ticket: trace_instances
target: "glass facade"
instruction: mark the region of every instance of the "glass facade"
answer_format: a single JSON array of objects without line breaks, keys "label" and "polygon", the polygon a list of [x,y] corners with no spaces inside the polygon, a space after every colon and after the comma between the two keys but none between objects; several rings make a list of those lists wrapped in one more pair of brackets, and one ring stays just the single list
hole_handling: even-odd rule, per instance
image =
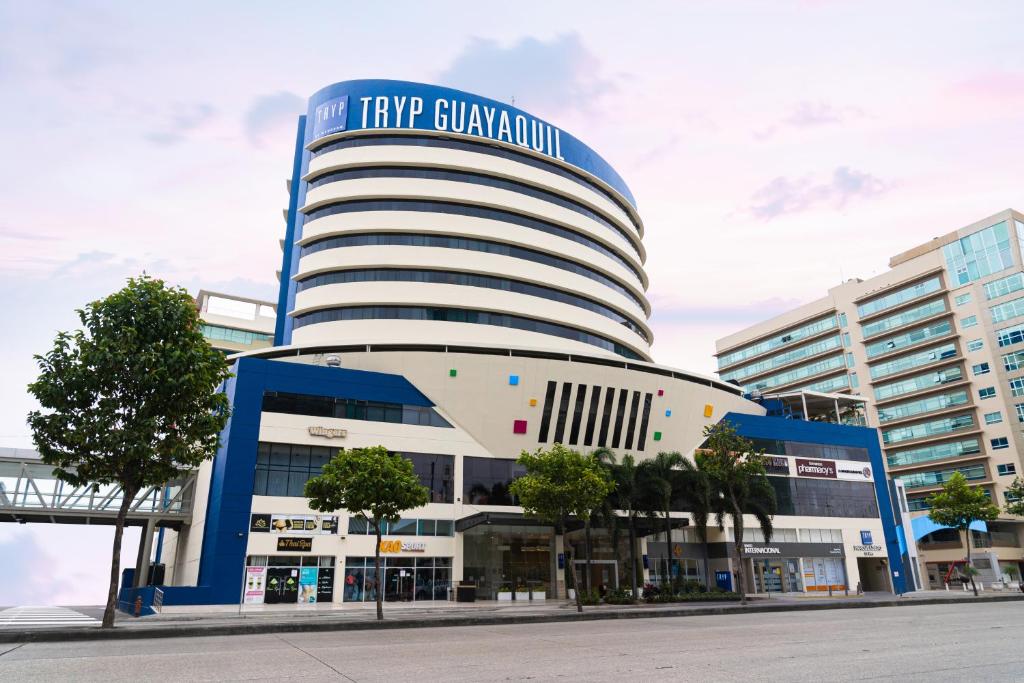
[{"label": "glass facade", "polygon": [[737,369],[721,373],[720,378],[724,381],[736,380],[742,383],[748,377],[822,353],[842,347],[839,336],[833,336],[786,352]]},{"label": "glass facade", "polygon": [[877,379],[918,367],[933,363],[938,360],[955,357],[957,349],[953,343],[949,343],[921,351],[882,363],[874,365],[869,368],[870,374],[873,379]]},{"label": "glass facade", "polygon": [[568,326],[507,314],[477,310],[457,308],[414,306],[353,306],[322,309],[295,316],[293,325],[297,329],[307,325],[338,321],[361,320],[413,320],[436,321],[486,325],[539,333],[588,344],[634,360],[643,360],[636,352],[610,339]]},{"label": "glass facade", "polygon": [[463,461],[463,502],[472,505],[515,505],[516,501],[509,492],[509,486],[514,479],[525,474],[525,469],[514,460],[508,459],[464,456]]},{"label": "glass facade", "polygon": [[554,532],[551,527],[539,526],[518,526],[490,524],[476,526],[463,533],[463,551],[464,581],[477,585],[477,599],[492,600],[498,599],[498,593],[509,593],[548,590],[551,584]]},{"label": "glass facade", "polygon": [[204,337],[210,340],[227,341],[248,345],[254,344],[258,342],[263,343],[271,343],[273,339],[273,335],[235,329],[206,323],[201,323],[200,328],[201,332]]},{"label": "glass facade", "polygon": [[1010,294],[1019,291],[1024,290],[1024,273],[1018,272],[1006,277],[991,282],[984,285],[986,296],[989,300]]},{"label": "glass facade", "polygon": [[862,325],[862,334],[865,340],[893,329],[945,312],[947,308],[945,299],[939,298],[882,319]]},{"label": "glass facade", "polygon": [[[452,520],[421,519],[411,518],[401,518],[393,522],[381,521],[381,535],[398,536],[454,536],[454,524]],[[373,528],[366,520],[356,517],[349,517],[348,534],[353,535],[375,535]],[[432,501],[436,502],[453,502],[451,501]]]},{"label": "glass facade", "polygon": [[952,392],[930,396],[912,401],[878,408],[879,421],[883,423],[906,418],[921,414],[967,404],[968,396],[966,389]]},{"label": "glass facade", "polygon": [[768,389],[786,385],[826,372],[840,368],[845,368],[846,364],[844,356],[840,355],[817,361],[813,363],[788,370],[782,373],[759,379],[744,388],[748,391]]},{"label": "glass facade", "polygon": [[1009,226],[1005,220],[994,225],[971,234],[943,247],[943,254],[946,260],[947,270],[952,286],[964,285],[1013,266],[1012,241]]},{"label": "glass facade", "polygon": [[778,515],[875,518],[879,515],[873,484],[869,482],[862,482],[788,477],[768,476],[776,494]]},{"label": "glass facade", "polygon": [[[382,556],[380,560],[383,579],[384,601],[396,601],[447,600],[451,583],[452,557],[406,557]],[[343,601],[348,602],[376,602],[378,582],[375,573],[375,561],[372,557],[345,557],[345,576],[343,582]]]},{"label": "glass facade", "polygon": [[870,358],[899,350],[934,338],[946,336],[952,332],[952,325],[948,320],[906,332],[893,337],[866,345],[865,349],[866,355]]},{"label": "glass facade", "polygon": [[827,393],[838,391],[851,385],[850,375],[841,375],[839,376],[830,378],[800,387],[800,389],[811,391],[815,391]]},{"label": "glass facade", "polygon": [[791,329],[780,335],[722,355],[718,357],[718,367],[723,368],[781,347],[819,334],[825,331],[836,328],[838,324],[835,314],[826,317],[796,328]]},{"label": "glass facade", "polygon": [[1024,297],[1020,297],[991,307],[989,309],[991,314],[993,323],[1000,323],[1024,315]]},{"label": "glass facade", "polygon": [[946,434],[970,428],[975,425],[974,419],[971,414],[960,415],[882,431],[883,443],[887,445],[934,436]]},{"label": "glass facade", "polygon": [[949,480],[955,472],[960,472],[967,480],[977,480],[986,478],[985,466],[981,464],[960,468],[937,471],[919,472],[904,474],[895,474],[892,478],[902,480],[908,489],[926,487],[933,487],[940,486]]},{"label": "glass facade", "polygon": [[896,467],[914,465],[944,459],[976,454],[981,452],[980,442],[976,437],[962,440],[910,449],[887,454],[887,462],[890,467]]},{"label": "glass facade", "polygon": [[963,379],[963,372],[959,366],[951,366],[880,386],[874,388],[875,400],[884,400],[950,383],[959,381]]},{"label": "glass facade", "polygon": [[941,286],[940,278],[936,276],[929,279],[901,289],[857,306],[859,317],[866,317],[940,290]]},{"label": "glass facade", "polygon": [[431,407],[377,402],[280,392],[265,392],[263,399],[262,411],[269,412],[368,421],[396,423],[447,428],[453,427]]},{"label": "glass facade", "polygon": [[1023,342],[1024,340],[1024,324],[1019,324],[1015,326],[996,331],[997,342],[999,347],[1003,347]]},{"label": "glass facade", "polygon": [[467,273],[420,269],[356,269],[323,273],[298,281],[297,291],[325,285],[367,282],[409,282],[468,286],[520,293],[570,305],[600,314],[629,329],[649,343],[649,337],[640,324],[616,310],[587,298],[553,288],[507,278]]}]

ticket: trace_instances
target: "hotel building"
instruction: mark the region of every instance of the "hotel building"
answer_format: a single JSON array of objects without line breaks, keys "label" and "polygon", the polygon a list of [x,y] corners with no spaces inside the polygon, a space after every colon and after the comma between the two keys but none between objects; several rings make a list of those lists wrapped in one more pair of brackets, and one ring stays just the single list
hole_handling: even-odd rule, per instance
[{"label": "hotel building", "polygon": [[[936,527],[927,520],[927,499],[956,471],[981,488],[1001,507],[1007,502],[1005,490],[1022,469],[1024,411],[1024,215],[1008,209],[892,257],[887,272],[867,280],[853,279],[829,290],[826,296],[717,341],[718,378],[742,388],[745,394],[797,391],[849,393],[867,398],[867,422],[879,428],[888,472],[904,489],[921,555],[919,570],[924,584],[940,589],[955,574],[966,553],[965,538],[954,530]],[[971,531],[977,566],[985,583],[1002,579],[1008,566],[1022,564],[1022,520],[1006,515]]]}]

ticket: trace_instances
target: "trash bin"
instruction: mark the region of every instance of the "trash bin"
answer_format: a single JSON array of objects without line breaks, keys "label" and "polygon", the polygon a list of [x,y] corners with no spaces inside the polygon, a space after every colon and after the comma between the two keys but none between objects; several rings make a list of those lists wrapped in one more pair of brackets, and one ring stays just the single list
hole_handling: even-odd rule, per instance
[{"label": "trash bin", "polygon": [[456,602],[475,602],[476,598],[476,584],[459,584],[456,589]]}]

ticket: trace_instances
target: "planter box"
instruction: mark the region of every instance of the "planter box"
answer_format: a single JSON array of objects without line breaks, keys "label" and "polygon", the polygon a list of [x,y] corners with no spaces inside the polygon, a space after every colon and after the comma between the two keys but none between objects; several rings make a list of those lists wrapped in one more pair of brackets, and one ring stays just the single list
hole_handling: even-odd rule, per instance
[{"label": "planter box", "polygon": [[515,597],[516,601],[530,601],[530,591],[515,591]]},{"label": "planter box", "polygon": [[499,591],[496,598],[500,601],[511,601],[513,593],[507,592]]},{"label": "planter box", "polygon": [[531,599],[535,601],[542,601],[546,600],[546,591],[531,591]]}]

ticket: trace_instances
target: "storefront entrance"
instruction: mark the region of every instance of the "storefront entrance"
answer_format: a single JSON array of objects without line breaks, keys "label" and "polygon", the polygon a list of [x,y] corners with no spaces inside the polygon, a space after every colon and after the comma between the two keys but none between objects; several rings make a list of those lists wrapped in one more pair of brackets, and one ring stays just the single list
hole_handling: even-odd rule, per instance
[{"label": "storefront entrance", "polygon": [[308,604],[333,601],[334,572],[335,556],[302,556],[272,555],[268,556],[248,556],[243,599],[246,604]]},{"label": "storefront entrance", "polygon": [[802,592],[798,560],[790,557],[785,559],[761,560],[753,560],[755,592],[761,593]]},{"label": "storefront entrance", "polygon": [[857,561],[862,590],[868,592],[893,592],[889,579],[888,570],[888,562],[886,558],[872,557],[859,557]]},{"label": "storefront entrance", "polygon": [[[619,587],[618,570],[617,562],[613,560],[591,560],[590,577],[590,585],[592,590],[600,590],[602,586],[607,590],[614,590]],[[585,585],[586,560],[577,559],[575,562],[577,575],[581,584]]]},{"label": "storefront entrance", "polygon": [[[430,600],[446,600],[451,583],[452,557],[396,557],[381,557],[381,567],[383,575],[384,597],[386,601],[404,602]],[[377,599],[377,586],[374,557],[346,557],[343,596],[345,602],[371,602]]]},{"label": "storefront entrance", "polygon": [[499,592],[515,594],[520,589],[550,592],[553,556],[552,551],[554,533],[552,528],[543,526],[483,524],[466,530],[463,537],[464,567],[464,582],[476,584],[478,599],[497,600]]}]

